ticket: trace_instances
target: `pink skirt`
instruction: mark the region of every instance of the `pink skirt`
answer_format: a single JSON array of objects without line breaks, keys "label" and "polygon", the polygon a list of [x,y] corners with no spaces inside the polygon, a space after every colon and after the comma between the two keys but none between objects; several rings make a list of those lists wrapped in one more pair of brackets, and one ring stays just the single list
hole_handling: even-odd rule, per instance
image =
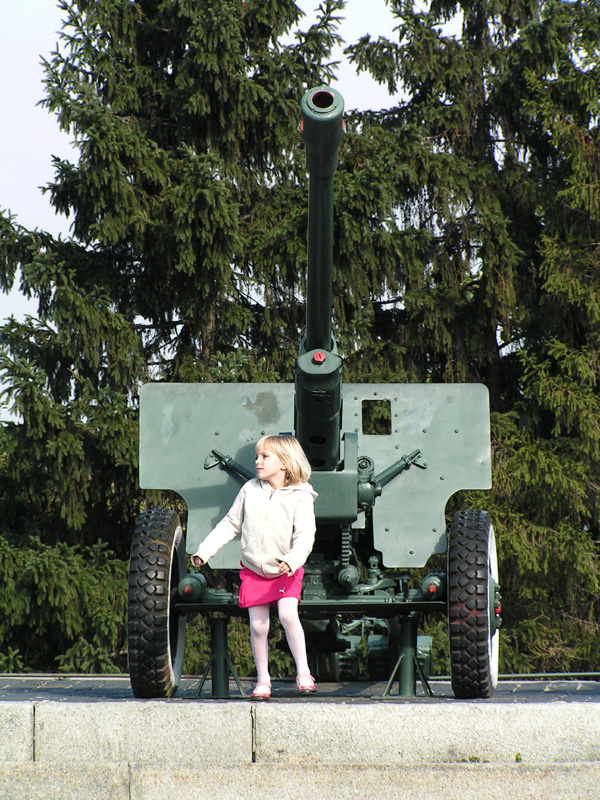
[{"label": "pink skirt", "polygon": [[274,578],[265,578],[242,566],[240,573],[241,584],[239,592],[238,603],[241,608],[268,604],[275,605],[280,598],[287,597],[293,597],[300,600],[304,570],[300,567],[292,576],[284,575]]}]

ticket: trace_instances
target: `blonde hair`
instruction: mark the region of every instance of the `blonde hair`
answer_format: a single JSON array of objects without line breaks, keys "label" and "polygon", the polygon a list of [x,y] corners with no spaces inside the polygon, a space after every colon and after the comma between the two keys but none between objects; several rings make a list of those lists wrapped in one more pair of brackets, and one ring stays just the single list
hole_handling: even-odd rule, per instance
[{"label": "blonde hair", "polygon": [[286,468],[286,485],[302,483],[309,480],[311,473],[311,468],[303,449],[297,439],[290,435],[265,435],[256,443],[255,450],[256,455],[262,450],[268,449],[280,458]]}]

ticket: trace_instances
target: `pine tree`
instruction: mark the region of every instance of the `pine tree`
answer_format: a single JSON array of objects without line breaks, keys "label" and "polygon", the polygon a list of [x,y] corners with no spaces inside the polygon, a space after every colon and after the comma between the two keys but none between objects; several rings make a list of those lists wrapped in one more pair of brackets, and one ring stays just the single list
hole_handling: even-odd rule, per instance
[{"label": "pine tree", "polygon": [[[347,381],[482,381],[489,387],[493,413],[494,490],[489,494],[466,493],[455,504],[489,507],[499,543],[504,602],[504,669],[596,669],[600,648],[598,618],[599,331],[598,128],[600,11],[594,1],[472,0],[468,2],[389,0],[399,27],[387,40],[364,37],[347,48],[346,56],[402,97],[390,109],[348,114],[336,182],[334,321]],[[92,545],[99,537],[124,557],[137,511],[145,499],[137,489],[136,423],[138,387],[143,380],[290,380],[303,316],[306,188],[303,149],[297,128],[298,102],[305,88],[332,79],[331,50],[344,0],[325,0],[318,23],[284,46],[281,37],[298,23],[299,12],[292,0],[139,0],[64,0],[64,45],[47,64],[47,107],[76,139],[79,161],[55,161],[56,178],[48,188],[54,206],[72,218],[73,238],[59,242],[2,218],[0,285],[9,287],[20,268],[24,291],[39,300],[39,317],[0,330],[1,365],[19,420],[2,427],[1,532],[13,545],[34,534],[46,545]],[[93,642],[85,633],[80,656],[102,661],[114,644]],[[77,663],[62,651],[63,664]]]},{"label": "pine tree", "polygon": [[136,422],[137,392],[142,380],[235,380],[291,374],[300,319],[302,233],[287,235],[293,227],[304,227],[304,168],[298,124],[298,100],[306,86],[330,79],[329,53],[336,39],[335,23],[339,0],[325,2],[321,19],[294,43],[283,46],[277,40],[300,20],[294,2],[145,2],[81,0],[61,3],[65,20],[62,46],[46,64],[46,106],[75,138],[79,162],[55,160],[55,180],[48,188],[53,206],[72,219],[72,240],[55,242],[48,234],[26,232],[3,217],[3,285],[9,287],[20,267],[24,293],[39,298],[39,318],[7,325],[2,332],[3,368],[11,402],[22,421],[4,426],[7,480],[2,484],[6,511],[1,528],[12,535],[35,534],[46,540],[90,545],[100,537],[125,556],[140,494],[137,489]]},{"label": "pine tree", "polygon": [[[374,197],[386,198],[387,215],[375,211],[369,234],[383,243],[376,265],[384,270],[373,284],[386,287],[390,297],[371,291],[372,347],[384,355],[386,369],[411,380],[482,381],[489,386],[493,414],[495,487],[491,497],[461,498],[490,506],[498,533],[505,603],[504,668],[535,669],[596,668],[600,654],[598,631],[598,499],[600,399],[598,389],[600,272],[598,214],[600,73],[598,69],[600,11],[596,2],[514,2],[507,0],[464,2],[433,1],[420,11],[413,2],[390,2],[398,21],[397,41],[363,39],[346,50],[352,60],[394,91],[402,86],[407,98],[392,109],[355,117],[363,153],[387,152],[387,170],[380,169]],[[352,165],[356,170],[376,172],[367,159]],[[453,22],[458,35],[445,34],[443,24]]]},{"label": "pine tree", "polygon": [[[222,0],[213,3],[194,0],[63,0],[63,43],[46,64],[46,106],[75,140],[78,161],[55,160],[55,180],[47,187],[53,206],[72,220],[72,238],[57,241],[44,232],[26,231],[2,215],[0,286],[9,290],[19,269],[23,292],[38,299],[38,315],[23,322],[11,321],[0,330],[0,371],[6,388],[5,403],[18,417],[1,428],[0,535],[20,553],[3,561],[3,583],[13,585],[16,597],[0,627],[12,640],[8,661],[48,669],[49,647],[32,657],[19,613],[26,606],[30,585],[18,572],[18,565],[51,547],[50,564],[70,545],[74,564],[92,547],[115,550],[114,576],[121,576],[137,513],[152,498],[137,487],[137,400],[140,383],[149,380],[236,380],[290,378],[301,315],[302,273],[296,262],[304,257],[306,193],[302,143],[298,129],[299,98],[308,86],[331,80],[330,59],[341,0],[324,0],[320,20],[288,45],[278,39],[299,22],[300,12],[292,0]],[[66,650],[62,606],[43,617],[58,663],[83,670],[119,661],[106,642],[90,638],[86,606],[79,607],[80,623],[69,622],[69,632],[82,636],[79,646]],[[64,591],[64,575],[52,572],[50,594]]]},{"label": "pine tree", "polygon": [[[48,108],[57,113],[62,125],[74,131],[80,154],[78,166],[59,162],[51,196],[56,209],[73,214],[74,236],[88,247],[102,250],[93,278],[108,288],[118,311],[130,319],[143,319],[146,360],[166,379],[210,379],[221,374],[219,364],[224,354],[239,355],[239,345],[257,346],[263,356],[265,341],[274,346],[285,329],[296,328],[297,303],[293,299],[298,280],[295,251],[285,252],[285,231],[277,230],[277,241],[271,242],[264,226],[265,214],[288,217],[303,182],[303,166],[299,156],[298,99],[305,87],[329,78],[326,60],[335,38],[333,16],[341,2],[328,0],[321,20],[298,44],[282,47],[277,40],[298,21],[299,12],[294,2],[129,2],[65,2],[70,30],[63,54],[56,54],[48,68]],[[256,326],[258,304],[267,308],[260,331]],[[275,297],[263,298],[264,286],[274,287]]]}]

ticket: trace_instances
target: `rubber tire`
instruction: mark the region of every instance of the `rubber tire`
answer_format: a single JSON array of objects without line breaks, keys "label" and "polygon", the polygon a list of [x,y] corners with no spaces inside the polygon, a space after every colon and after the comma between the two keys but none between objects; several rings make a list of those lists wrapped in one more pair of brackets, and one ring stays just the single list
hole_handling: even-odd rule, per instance
[{"label": "rubber tire", "polygon": [[178,514],[174,511],[159,508],[146,510],[138,519],[130,553],[127,612],[128,664],[131,685],[135,698],[168,698],[175,694],[181,677],[185,644],[186,617],[172,613],[172,603],[179,581],[186,573],[185,541]]},{"label": "rubber tire", "polygon": [[455,698],[468,699],[488,698],[492,695],[498,680],[498,636],[495,624],[494,596],[498,573],[494,532],[488,513],[482,510],[471,509],[457,512],[453,518],[449,532],[448,555],[448,621],[451,683]]}]

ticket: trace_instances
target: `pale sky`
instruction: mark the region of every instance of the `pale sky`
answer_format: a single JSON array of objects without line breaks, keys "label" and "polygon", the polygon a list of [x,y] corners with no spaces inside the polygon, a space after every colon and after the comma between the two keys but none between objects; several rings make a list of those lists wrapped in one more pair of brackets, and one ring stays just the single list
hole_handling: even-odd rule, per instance
[{"label": "pale sky", "polygon": [[[64,217],[57,216],[40,188],[53,179],[52,155],[77,160],[71,148],[69,135],[61,132],[53,115],[37,105],[44,95],[43,76],[41,57],[49,59],[56,45],[61,24],[61,12],[54,0],[0,0],[0,150],[2,161],[0,172],[0,210],[10,210],[20,224],[29,229],[39,228],[57,234],[67,235],[69,223]],[[339,32],[349,44],[368,32],[376,39],[380,34],[392,37],[393,20],[384,0],[348,0]],[[386,90],[366,76],[356,77],[353,68],[348,65],[341,70],[336,87],[343,95],[348,108],[372,108],[389,106],[391,102]],[[35,303],[28,304],[18,291],[14,291],[8,296],[0,292],[0,325],[9,314],[35,313]],[[319,0],[298,0],[298,4],[309,16],[319,6]],[[308,27],[306,17],[301,27]]]}]

